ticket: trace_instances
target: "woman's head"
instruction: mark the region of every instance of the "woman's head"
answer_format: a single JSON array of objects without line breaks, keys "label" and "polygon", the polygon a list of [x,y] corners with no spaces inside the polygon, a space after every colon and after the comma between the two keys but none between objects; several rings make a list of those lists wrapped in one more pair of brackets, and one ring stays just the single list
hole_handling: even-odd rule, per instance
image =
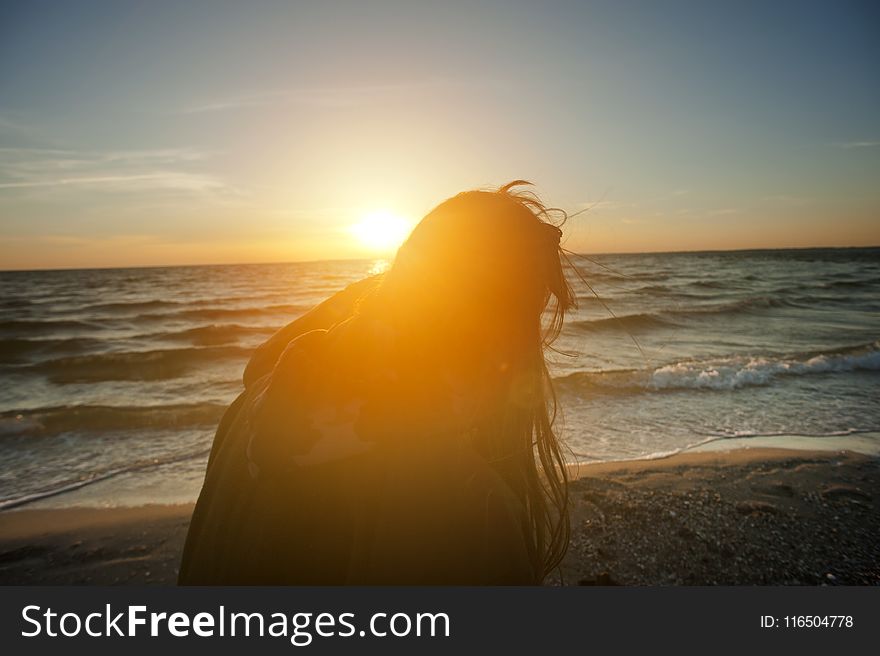
[{"label": "woman's head", "polygon": [[468,402],[474,445],[520,496],[526,511],[524,527],[533,540],[532,548],[536,569],[544,575],[559,562],[568,543],[568,527],[565,466],[553,428],[557,405],[543,350],[558,335],[566,311],[575,305],[575,297],[563,271],[566,259],[560,243],[561,229],[551,220],[555,212],[563,223],[566,213],[546,208],[534,194],[512,190],[526,182],[515,181],[496,191],[466,191],[441,203],[418,223],[373,294],[363,300],[361,317],[379,319],[390,326],[395,336],[392,362],[404,381],[399,390],[430,401],[444,386]]},{"label": "woman's head", "polygon": [[[457,365],[463,375],[476,375],[486,365],[510,369],[514,362],[480,362],[498,355],[514,360],[536,356],[544,340],[553,341],[563,314],[574,305],[574,297],[563,273],[563,255],[560,244],[561,230],[550,221],[552,213],[530,194],[512,192],[513,187],[527,183],[518,180],[495,191],[471,191],[458,194],[437,206],[417,225],[399,251],[379,290],[386,303],[387,314],[397,330],[418,342],[430,343],[434,348],[422,357],[434,357],[447,367]],[[548,305],[552,311],[550,324],[542,327],[541,320]]]}]

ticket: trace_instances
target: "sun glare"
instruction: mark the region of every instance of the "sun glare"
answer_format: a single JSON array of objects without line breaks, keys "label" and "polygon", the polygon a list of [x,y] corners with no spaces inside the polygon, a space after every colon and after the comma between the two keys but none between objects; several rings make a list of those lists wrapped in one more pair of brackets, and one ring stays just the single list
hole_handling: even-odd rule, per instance
[{"label": "sun glare", "polygon": [[363,246],[375,251],[387,252],[392,251],[399,247],[406,238],[413,227],[410,221],[392,212],[385,210],[377,210],[365,214],[359,222],[350,227],[351,234],[356,237]]}]

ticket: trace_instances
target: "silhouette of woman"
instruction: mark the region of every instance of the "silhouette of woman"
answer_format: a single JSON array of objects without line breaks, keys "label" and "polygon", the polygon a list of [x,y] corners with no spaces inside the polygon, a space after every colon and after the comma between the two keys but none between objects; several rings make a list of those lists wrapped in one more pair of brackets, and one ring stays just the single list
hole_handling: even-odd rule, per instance
[{"label": "silhouette of woman", "polygon": [[533,194],[512,189],[527,182],[515,181],[495,191],[467,191],[443,202],[418,223],[387,272],[353,283],[277,333],[256,351],[244,373],[244,391],[227,410],[217,430],[203,486],[188,533],[179,576],[180,584],[538,584],[560,561],[568,545],[567,474],[553,427],[557,404],[544,358],[544,347],[554,340],[576,299],[564,275],[561,230],[550,222],[551,212]]}]

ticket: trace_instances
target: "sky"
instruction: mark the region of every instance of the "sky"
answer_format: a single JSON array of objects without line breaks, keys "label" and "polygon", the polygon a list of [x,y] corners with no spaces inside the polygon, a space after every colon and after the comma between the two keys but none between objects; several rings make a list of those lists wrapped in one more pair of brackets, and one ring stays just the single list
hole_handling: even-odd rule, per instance
[{"label": "sky", "polygon": [[588,253],[880,245],[880,4],[869,2],[454,2],[439,2],[0,2],[0,269],[256,262],[369,257],[386,246],[360,238],[364,217],[381,215],[412,224],[446,198],[466,189],[496,187],[514,179],[530,180],[546,203],[579,214],[566,225],[565,246]]}]

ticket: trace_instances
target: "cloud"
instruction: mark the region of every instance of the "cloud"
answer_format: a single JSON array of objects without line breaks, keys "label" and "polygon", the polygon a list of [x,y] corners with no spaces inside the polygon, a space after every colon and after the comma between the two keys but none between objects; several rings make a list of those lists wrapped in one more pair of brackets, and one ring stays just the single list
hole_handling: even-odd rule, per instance
[{"label": "cloud", "polygon": [[0,182],[0,189],[21,189],[26,188],[71,186],[126,187],[137,190],[156,188],[173,189],[196,192],[202,192],[222,189],[225,186],[208,176],[198,175],[176,172],[160,172],[132,175],[70,177],[45,180],[27,180],[12,182]]},{"label": "cloud", "polygon": [[104,190],[133,192],[162,190],[198,194],[229,192],[228,186],[215,176],[192,169],[192,165],[206,158],[206,153],[188,148],[174,149],[97,151],[84,151],[32,148],[0,148],[0,191],[15,190],[87,187]]},{"label": "cloud", "polygon": [[103,249],[135,246],[151,243],[159,243],[163,241],[159,236],[148,234],[130,234],[99,236],[84,236],[69,234],[48,233],[50,234],[28,235],[0,234],[4,245],[13,245],[32,246],[36,244],[59,247],[71,247],[80,248],[88,246],[97,246]]},{"label": "cloud", "polygon": [[880,141],[865,140],[861,141],[839,142],[834,144],[834,145],[841,148],[851,149],[856,148],[871,148],[880,146]]},{"label": "cloud", "polygon": [[34,132],[32,127],[16,119],[9,118],[7,115],[0,114],[0,133],[8,133],[23,135],[28,135]]},{"label": "cloud", "polygon": [[89,164],[114,163],[129,163],[133,164],[152,163],[175,163],[196,161],[205,159],[209,154],[189,148],[103,151],[82,151],[46,148],[0,148],[0,167],[13,165],[24,166],[31,164],[35,166],[43,166],[47,164],[59,166],[73,166]]},{"label": "cloud", "polygon": [[439,87],[449,84],[442,80],[427,80],[395,84],[327,87],[303,87],[262,91],[241,95],[217,99],[172,110],[163,113],[183,115],[230,111],[279,105],[297,105],[328,108],[355,106],[397,98],[409,98],[415,92]]}]

